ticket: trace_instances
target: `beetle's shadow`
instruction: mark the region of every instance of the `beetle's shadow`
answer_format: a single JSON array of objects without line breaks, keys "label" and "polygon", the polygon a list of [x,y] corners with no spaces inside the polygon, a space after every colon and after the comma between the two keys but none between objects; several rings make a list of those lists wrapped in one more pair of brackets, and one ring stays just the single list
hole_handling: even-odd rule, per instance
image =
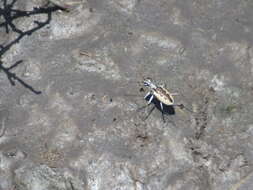
[{"label": "beetle's shadow", "polygon": [[[164,116],[169,115],[169,116],[177,114],[176,113],[174,107],[172,106],[164,105],[163,103],[163,110],[161,109],[160,102],[156,97],[154,97],[150,104],[148,104],[138,109],[138,111],[142,110],[150,106],[151,105],[153,106],[149,111],[147,115],[145,116],[144,120],[146,120],[151,114],[154,110],[155,108],[159,110],[161,113],[162,118],[165,123],[166,121]],[[151,95],[150,95],[145,98],[146,101],[149,101],[151,97]],[[172,124],[175,125],[175,123],[169,119]]]}]

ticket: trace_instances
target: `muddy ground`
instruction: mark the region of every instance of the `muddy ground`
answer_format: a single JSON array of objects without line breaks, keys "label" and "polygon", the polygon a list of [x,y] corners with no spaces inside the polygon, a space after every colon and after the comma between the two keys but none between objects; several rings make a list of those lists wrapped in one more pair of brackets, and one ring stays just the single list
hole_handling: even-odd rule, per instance
[{"label": "muddy ground", "polygon": [[[253,108],[253,1],[245,0],[111,0],[51,0],[32,0],[28,1],[2,0],[0,6],[0,53],[1,57],[0,72],[0,119],[2,127],[0,133],[0,190],[7,190],[172,190],[240,190],[253,189]],[[148,77],[158,84],[165,84],[170,91],[180,94],[174,97],[177,104],[184,104],[185,108],[165,106],[165,123],[162,118],[159,103],[155,98],[150,106],[140,109],[148,102],[143,98],[148,91],[141,81]]]}]

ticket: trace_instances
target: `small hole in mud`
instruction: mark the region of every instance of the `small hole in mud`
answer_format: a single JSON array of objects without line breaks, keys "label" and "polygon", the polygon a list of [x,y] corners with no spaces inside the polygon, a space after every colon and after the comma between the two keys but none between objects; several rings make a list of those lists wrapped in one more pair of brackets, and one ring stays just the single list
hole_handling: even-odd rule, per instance
[{"label": "small hole in mud", "polygon": [[144,89],[142,88],[139,89],[140,92],[144,92]]},{"label": "small hole in mud", "polygon": [[113,122],[114,122],[118,119],[115,118],[113,118]]},{"label": "small hole in mud", "polygon": [[95,94],[92,94],[91,96],[91,100],[95,100]]}]

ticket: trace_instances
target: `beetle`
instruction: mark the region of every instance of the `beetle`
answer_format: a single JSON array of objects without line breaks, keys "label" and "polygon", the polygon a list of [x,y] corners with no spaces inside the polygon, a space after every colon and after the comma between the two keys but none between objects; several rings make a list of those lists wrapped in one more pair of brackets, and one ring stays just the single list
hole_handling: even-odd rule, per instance
[{"label": "beetle", "polygon": [[[165,122],[164,115],[164,109],[163,105],[172,106],[177,106],[181,108],[181,109],[185,108],[183,104],[175,104],[173,95],[174,96],[179,95],[178,93],[170,93],[168,89],[166,89],[164,85],[157,85],[157,84],[153,82],[151,78],[145,78],[143,82],[144,86],[147,86],[149,89],[148,93],[144,96],[144,99],[147,99],[150,95],[147,106],[151,104],[152,100],[155,98],[160,102],[160,106],[162,114],[163,121]],[[153,108],[149,114],[150,115],[154,108]]]}]

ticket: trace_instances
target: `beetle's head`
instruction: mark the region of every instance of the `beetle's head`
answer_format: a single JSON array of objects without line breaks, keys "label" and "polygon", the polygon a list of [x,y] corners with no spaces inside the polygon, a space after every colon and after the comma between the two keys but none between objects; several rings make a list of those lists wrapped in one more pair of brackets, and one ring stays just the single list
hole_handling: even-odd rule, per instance
[{"label": "beetle's head", "polygon": [[154,89],[156,88],[156,85],[153,83],[151,78],[146,78],[143,82],[145,87],[146,86],[147,86]]}]

